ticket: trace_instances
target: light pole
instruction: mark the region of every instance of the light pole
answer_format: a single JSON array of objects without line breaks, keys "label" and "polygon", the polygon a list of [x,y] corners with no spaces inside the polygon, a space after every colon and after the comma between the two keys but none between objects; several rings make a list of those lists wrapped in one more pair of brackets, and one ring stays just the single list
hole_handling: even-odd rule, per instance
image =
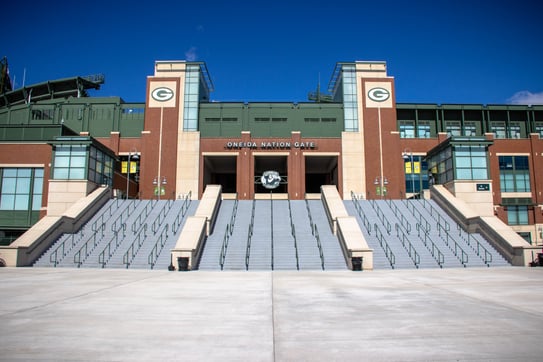
[{"label": "light pole", "polygon": [[[414,173],[414,168],[413,155],[412,150],[409,148],[405,148],[402,154],[402,158],[405,160],[410,159],[411,168],[410,166],[411,173],[410,171],[410,173],[412,190],[413,196],[415,193]],[[407,198],[407,194],[406,192],[406,196]],[[405,166],[404,169],[405,171]]]},{"label": "light pole", "polygon": [[388,184],[388,179],[385,177],[376,176],[374,181],[374,185],[376,185],[376,194],[382,197],[387,195],[386,194],[387,190],[386,187]]},{"label": "light pole", "polygon": [[160,176],[158,176],[153,179],[153,185],[155,186],[155,190],[157,197],[158,200],[160,200],[160,196],[162,191],[162,187],[166,185],[167,185],[167,180],[165,176],[163,176],[161,181],[159,182],[160,178]]},{"label": "light pole", "polygon": [[139,157],[136,149],[133,150],[135,151],[133,154],[131,150],[128,154],[127,171],[127,178],[126,195],[126,199],[130,198],[129,197],[129,184],[131,169],[131,158],[138,161]]}]

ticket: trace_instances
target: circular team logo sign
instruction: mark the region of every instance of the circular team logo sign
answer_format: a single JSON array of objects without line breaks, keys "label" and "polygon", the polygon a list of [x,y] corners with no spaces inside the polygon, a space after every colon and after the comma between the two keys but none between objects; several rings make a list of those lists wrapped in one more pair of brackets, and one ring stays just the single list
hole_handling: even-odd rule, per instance
[{"label": "circular team logo sign", "polygon": [[159,102],[164,102],[168,101],[173,98],[174,94],[173,90],[169,88],[165,87],[158,87],[152,91],[151,96],[153,99]]},{"label": "circular team logo sign", "polygon": [[264,187],[268,189],[274,189],[278,187],[280,183],[281,179],[279,173],[276,171],[265,171],[261,177],[261,182],[263,186]]},{"label": "circular team logo sign", "polygon": [[379,102],[383,102],[390,98],[390,93],[387,89],[380,87],[376,87],[371,89],[368,91],[368,96],[372,101]]}]

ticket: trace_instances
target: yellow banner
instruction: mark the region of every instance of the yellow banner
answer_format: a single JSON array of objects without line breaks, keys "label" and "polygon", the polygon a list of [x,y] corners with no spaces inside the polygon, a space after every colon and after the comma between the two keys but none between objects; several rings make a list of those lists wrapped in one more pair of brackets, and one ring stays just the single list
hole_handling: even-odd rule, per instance
[{"label": "yellow banner", "polygon": [[[130,164],[130,173],[133,174],[137,172],[137,162],[133,161],[131,161]],[[121,166],[121,172],[123,173],[127,173],[127,161],[122,161]]]},{"label": "yellow banner", "polygon": [[[421,172],[421,166],[420,162],[413,162],[414,173],[416,174],[420,174]],[[404,163],[405,167],[405,173],[407,174],[411,174],[413,173],[411,162],[406,162]]]}]

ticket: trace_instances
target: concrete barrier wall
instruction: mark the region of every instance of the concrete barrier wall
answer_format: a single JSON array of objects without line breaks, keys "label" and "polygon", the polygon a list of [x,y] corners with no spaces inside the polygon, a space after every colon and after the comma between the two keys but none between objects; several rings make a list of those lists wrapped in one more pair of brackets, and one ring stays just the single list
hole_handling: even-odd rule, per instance
[{"label": "concrete barrier wall", "polygon": [[76,201],[69,209],[64,212],[62,216],[46,216],[40,220],[10,245],[0,247],[0,262],[8,266],[29,266],[47,250],[63,233],[76,231],[96,213],[111,197],[111,189],[107,187],[100,187],[87,196]]},{"label": "concrete barrier wall", "polygon": [[337,218],[337,236],[344,254],[348,266],[352,271],[357,267],[353,265],[353,261],[357,258],[362,258],[362,270],[373,270],[373,250],[368,245],[357,221],[355,217],[347,216],[349,217],[343,217]]},{"label": "concrete barrier wall", "polygon": [[366,240],[355,217],[349,216],[348,213],[336,187],[332,185],[325,185],[321,187],[321,196],[331,229],[338,238],[348,267],[352,270],[356,270],[359,259],[363,263],[359,266],[364,270],[373,270],[373,249],[369,248]]},{"label": "concrete barrier wall", "polygon": [[328,218],[331,229],[334,235],[338,234],[337,233],[337,219],[340,217],[344,217],[349,216],[344,206],[343,201],[340,197],[336,187],[332,185],[322,185],[321,188],[321,199],[324,205]]},{"label": "concrete barrier wall", "polygon": [[208,185],[199,203],[194,216],[188,217],[175,245],[174,249],[171,250],[172,258],[177,265],[177,270],[191,270],[196,268],[205,244],[206,238],[212,233],[220,206],[222,198],[221,195],[222,187],[219,185]]},{"label": "concrete barrier wall", "polygon": [[507,225],[495,216],[480,216],[463,201],[457,198],[441,185],[434,185],[431,190],[431,198],[443,209],[458,223],[470,232],[477,232],[484,236],[501,255],[513,265],[518,266],[528,266],[532,260],[532,254],[537,256],[537,252],[540,252],[541,248],[536,246],[531,245]]},{"label": "concrete barrier wall", "polygon": [[[174,248],[171,252],[173,261],[176,265],[178,270],[191,270],[197,267],[198,262],[206,240],[206,233],[207,217],[192,216],[187,219]],[[184,267],[181,265],[185,263]]]},{"label": "concrete barrier wall", "polygon": [[221,202],[221,195],[222,187],[219,185],[208,185],[206,188],[201,200],[200,201],[197,209],[194,216],[207,218],[206,225],[206,235],[208,236],[212,233],[215,223],[217,214],[220,208]]}]

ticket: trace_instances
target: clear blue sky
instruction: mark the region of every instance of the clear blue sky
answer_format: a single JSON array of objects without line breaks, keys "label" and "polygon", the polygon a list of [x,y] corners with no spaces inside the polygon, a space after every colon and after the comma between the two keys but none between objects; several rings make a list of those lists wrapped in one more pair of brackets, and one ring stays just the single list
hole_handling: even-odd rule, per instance
[{"label": "clear blue sky", "polygon": [[205,60],[215,87],[212,99],[218,101],[306,101],[308,92],[315,89],[320,75],[322,87],[325,91],[336,61],[383,60],[387,62],[389,75],[395,77],[397,102],[502,104],[515,102],[543,104],[543,4],[536,0],[498,1],[457,0],[451,1],[336,1],[215,1],[108,1],[96,0],[91,2],[55,1],[33,3],[10,1],[3,5],[4,33],[0,56],[8,56],[11,77],[19,88],[24,80],[26,85],[59,78],[104,73],[107,81],[93,96],[119,96],[129,102],[145,102],[146,76],[152,75],[155,60]]}]

